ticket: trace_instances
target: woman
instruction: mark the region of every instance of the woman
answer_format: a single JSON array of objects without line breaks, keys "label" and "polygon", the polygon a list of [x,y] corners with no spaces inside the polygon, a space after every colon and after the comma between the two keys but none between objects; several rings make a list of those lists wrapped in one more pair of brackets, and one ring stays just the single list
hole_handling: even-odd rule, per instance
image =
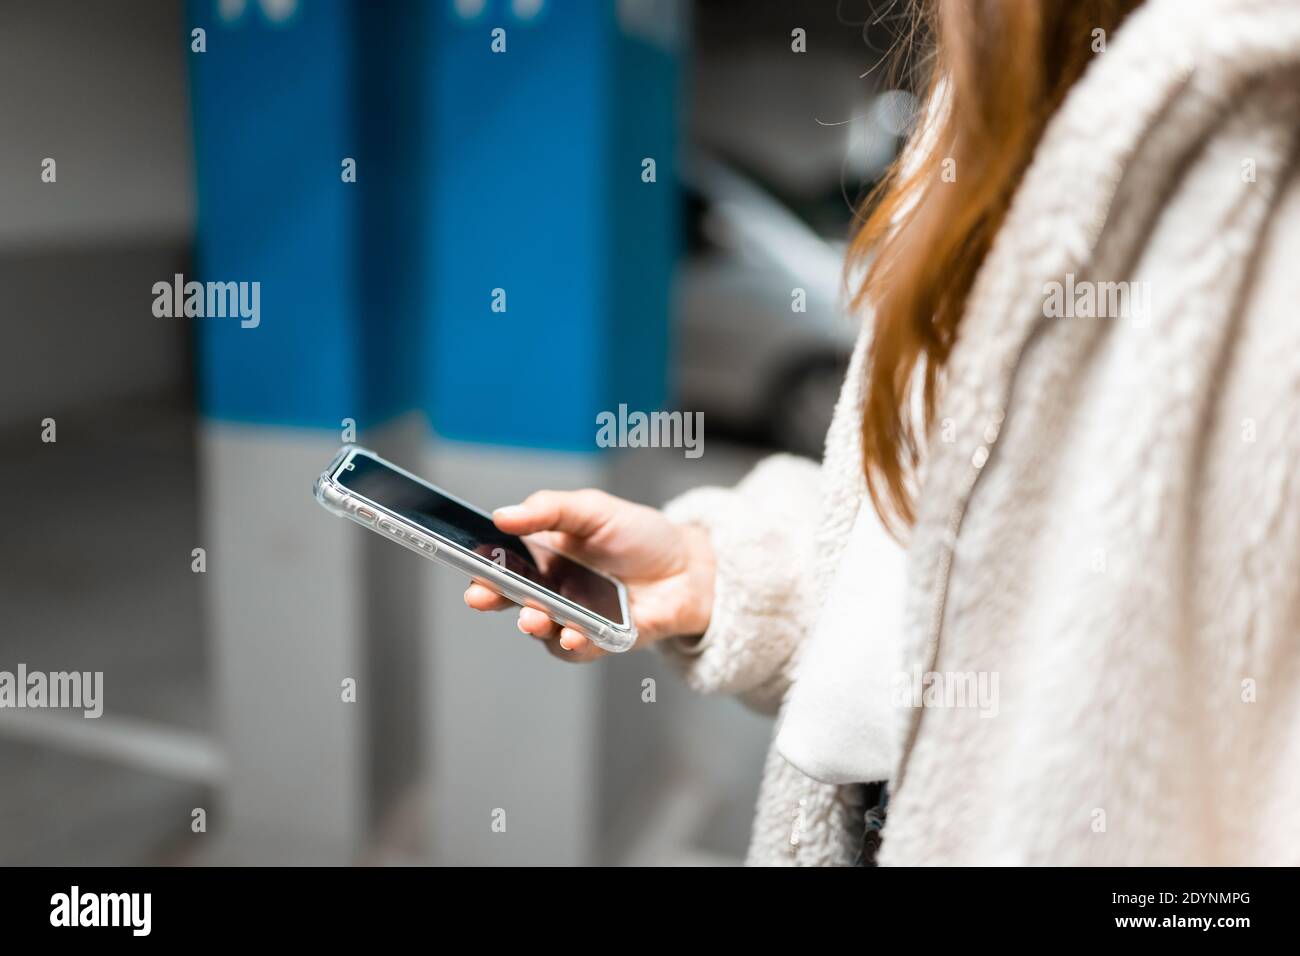
[{"label": "woman", "polygon": [[[1300,862],[1300,165],[1300,5],[1290,0],[937,0],[930,16],[936,44],[924,120],[856,238],[851,259],[872,262],[854,302],[870,313],[828,435],[824,465],[780,455],[765,461],[734,489],[697,489],[659,512],[596,492],[541,492],[495,516],[504,531],[553,533],[559,546],[627,580],[643,644],[658,643],[699,690],[727,692],[782,715],[760,794],[749,860],[761,864],[851,864],[860,860],[877,781],[889,780],[881,863],[1203,864]],[[528,608],[518,624],[564,658],[590,660],[597,650]],[[906,577],[891,567],[885,528],[905,544]],[[476,584],[465,600],[484,611],[505,602]]]}]

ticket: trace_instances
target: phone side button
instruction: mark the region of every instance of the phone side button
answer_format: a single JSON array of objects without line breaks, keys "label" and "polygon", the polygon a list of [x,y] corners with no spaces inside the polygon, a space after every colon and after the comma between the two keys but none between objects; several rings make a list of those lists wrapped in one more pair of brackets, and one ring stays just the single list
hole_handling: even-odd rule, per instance
[{"label": "phone side button", "polygon": [[376,517],[376,513],[364,507],[357,507],[356,514],[367,521],[374,521]]}]

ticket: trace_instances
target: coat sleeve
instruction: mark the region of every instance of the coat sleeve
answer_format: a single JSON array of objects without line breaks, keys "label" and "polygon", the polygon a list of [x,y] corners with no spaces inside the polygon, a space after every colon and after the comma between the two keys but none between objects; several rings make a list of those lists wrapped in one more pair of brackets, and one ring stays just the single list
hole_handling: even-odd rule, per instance
[{"label": "coat sleeve", "polygon": [[658,645],[691,688],[706,693],[735,694],[757,711],[775,713],[790,683],[788,671],[794,651],[810,626],[815,612],[810,566],[819,509],[821,468],[810,460],[787,455],[774,455],[762,461],[734,488],[704,487],[690,491],[666,505],[665,512],[674,523],[700,525],[711,535],[716,561],[714,604],[709,628],[703,636],[665,640]]}]

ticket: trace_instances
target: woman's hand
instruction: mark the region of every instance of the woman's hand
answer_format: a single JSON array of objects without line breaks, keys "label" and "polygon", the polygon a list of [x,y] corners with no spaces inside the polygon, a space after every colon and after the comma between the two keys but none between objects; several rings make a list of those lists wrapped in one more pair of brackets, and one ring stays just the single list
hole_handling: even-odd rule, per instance
[{"label": "woman's hand", "polygon": [[[492,516],[499,530],[518,535],[535,535],[537,540],[585,564],[620,578],[627,587],[631,617],[638,630],[637,647],[671,636],[702,634],[707,628],[712,610],[714,579],[714,555],[708,534],[701,528],[674,525],[657,509],[635,504],[597,490],[536,492],[520,504],[497,509]],[[560,627],[539,610],[523,606],[519,612],[518,629],[544,641],[550,652],[569,661],[590,661],[606,653],[576,630]],[[479,611],[500,610],[514,605],[482,582],[474,582],[465,592],[465,603]]]}]

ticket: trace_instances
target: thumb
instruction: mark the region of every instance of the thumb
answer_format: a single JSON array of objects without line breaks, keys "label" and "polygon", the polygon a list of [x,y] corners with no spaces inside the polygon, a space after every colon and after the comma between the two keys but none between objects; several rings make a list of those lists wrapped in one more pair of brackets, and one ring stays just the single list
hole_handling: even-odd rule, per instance
[{"label": "thumb", "polygon": [[533,493],[521,504],[499,508],[493,512],[493,520],[500,530],[514,534],[530,534],[543,531],[558,531],[582,538],[593,536],[611,518],[615,498],[601,491],[588,489],[571,492],[544,490]]}]

